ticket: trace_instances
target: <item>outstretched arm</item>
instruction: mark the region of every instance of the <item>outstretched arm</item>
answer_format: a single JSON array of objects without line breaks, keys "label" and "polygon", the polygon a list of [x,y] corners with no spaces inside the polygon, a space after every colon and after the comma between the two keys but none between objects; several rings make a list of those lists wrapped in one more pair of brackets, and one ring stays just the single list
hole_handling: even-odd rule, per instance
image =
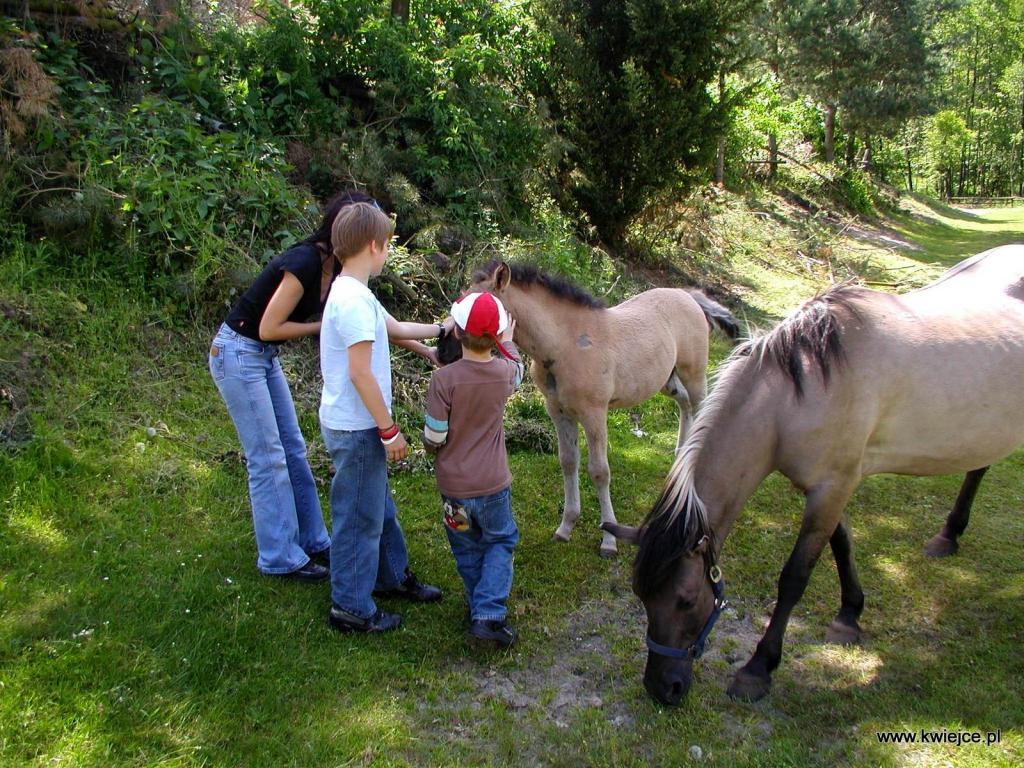
[{"label": "outstretched arm", "polygon": [[397,343],[403,340],[419,340],[436,338],[440,336],[443,324],[437,323],[429,323],[401,322],[388,315],[386,322],[389,341]]},{"label": "outstretched arm", "polygon": [[411,339],[390,339],[395,345],[409,350],[419,355],[430,362],[435,366],[439,365],[436,348],[428,346],[419,341]]},{"label": "outstretched arm", "polygon": [[271,342],[288,340],[318,334],[321,328],[320,321],[306,323],[294,322],[287,319],[301,300],[304,292],[302,284],[293,273],[285,271],[280,284],[270,299],[260,323],[258,331],[262,340]]}]

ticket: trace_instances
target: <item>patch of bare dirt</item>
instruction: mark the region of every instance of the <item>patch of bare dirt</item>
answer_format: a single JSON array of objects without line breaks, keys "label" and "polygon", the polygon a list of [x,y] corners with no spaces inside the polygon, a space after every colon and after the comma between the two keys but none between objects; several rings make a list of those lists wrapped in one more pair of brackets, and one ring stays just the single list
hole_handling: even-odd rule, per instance
[{"label": "patch of bare dirt", "polygon": [[[475,724],[480,714],[496,703],[513,718],[523,736],[516,762],[522,765],[542,765],[550,761],[550,732],[537,732],[538,722],[566,731],[582,717],[600,717],[612,729],[633,729],[639,720],[651,717],[651,704],[641,684],[647,653],[643,640],[647,624],[642,605],[629,590],[630,555],[626,554],[609,565],[608,583],[597,590],[604,597],[587,601],[558,624],[545,628],[555,642],[530,655],[521,653],[529,638],[514,652],[514,665],[505,657],[478,657],[468,669],[462,660],[450,672],[466,686],[442,703],[421,704],[421,714],[431,719],[433,737],[438,738],[438,724],[445,723],[445,740],[486,751]],[[748,610],[739,602],[725,610],[712,635],[704,657],[696,664],[694,688],[709,688],[722,698],[723,723],[732,740],[755,745],[769,742],[783,716],[769,704],[745,708],[739,715],[733,714],[725,693],[735,671],[747,661],[764,631],[768,613],[763,605]]]},{"label": "patch of bare dirt", "polygon": [[840,234],[864,242],[880,247],[913,252],[919,252],[923,250],[920,246],[907,240],[897,231],[883,227],[869,225],[863,222],[845,224],[837,220],[830,220],[831,224],[838,229]]}]

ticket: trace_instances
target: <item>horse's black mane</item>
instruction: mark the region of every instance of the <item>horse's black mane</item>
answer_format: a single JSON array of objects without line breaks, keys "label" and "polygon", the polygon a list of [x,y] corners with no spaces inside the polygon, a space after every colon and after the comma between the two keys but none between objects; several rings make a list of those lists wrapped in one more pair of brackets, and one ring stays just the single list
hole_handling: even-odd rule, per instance
[{"label": "horse's black mane", "polygon": [[[539,285],[555,296],[581,306],[596,309],[605,308],[606,304],[583,289],[573,284],[564,278],[542,271],[535,266],[524,264],[509,264],[513,281],[523,285]],[[490,277],[502,262],[498,260],[491,260],[476,271],[473,276],[474,282]]]},{"label": "horse's black mane", "polygon": [[714,533],[710,527],[703,506],[689,484],[689,492],[680,496],[678,492],[680,481],[674,468],[659,498],[643,523],[633,574],[634,592],[639,596],[652,595],[675,573],[679,559],[684,555],[693,551],[705,536],[709,538],[709,544],[703,555],[709,567],[717,549]]},{"label": "horse's black mane", "polygon": [[769,360],[786,373],[793,383],[798,398],[803,396],[805,374],[804,355],[820,370],[825,386],[829,383],[831,371],[845,362],[845,351],[842,336],[841,314],[856,322],[860,322],[861,316],[853,301],[861,289],[856,286],[845,284],[833,288],[813,298],[784,320],[770,333],[752,341],[736,352],[738,356],[751,356]]}]

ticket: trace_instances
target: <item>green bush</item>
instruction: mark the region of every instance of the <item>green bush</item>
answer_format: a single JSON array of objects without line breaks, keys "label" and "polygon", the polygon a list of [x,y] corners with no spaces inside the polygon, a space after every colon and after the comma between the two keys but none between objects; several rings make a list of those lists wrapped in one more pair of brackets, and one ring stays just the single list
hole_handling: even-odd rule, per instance
[{"label": "green bush", "polygon": [[239,268],[252,270],[253,262],[294,242],[309,220],[307,196],[287,183],[283,146],[276,140],[245,132],[213,130],[196,117],[195,104],[174,93],[165,67],[160,78],[169,94],[144,93],[135,100],[121,100],[82,63],[74,46],[52,36],[37,45],[41,62],[60,87],[62,118],[40,131],[33,149],[19,154],[14,172],[4,177],[5,196],[24,201],[12,214],[25,237],[46,239],[65,252],[57,263],[77,272],[110,269],[155,288],[173,288],[187,300],[201,296],[205,287]]},{"label": "green bush", "polygon": [[868,215],[875,210],[874,185],[867,173],[856,169],[848,168],[837,180],[837,187],[842,200],[850,209],[860,214]]}]

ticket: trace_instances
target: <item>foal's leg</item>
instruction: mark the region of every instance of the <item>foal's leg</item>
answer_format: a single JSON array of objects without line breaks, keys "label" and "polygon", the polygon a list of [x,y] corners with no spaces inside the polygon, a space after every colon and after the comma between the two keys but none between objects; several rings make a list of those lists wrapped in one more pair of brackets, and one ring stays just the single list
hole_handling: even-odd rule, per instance
[{"label": "foal's leg", "polygon": [[958,549],[958,538],[966,528],[974,498],[984,474],[988,471],[989,466],[968,472],[962,485],[957,499],[941,531],[925,545],[924,551],[927,556],[934,557],[940,557],[954,554]]},{"label": "foal's leg", "polygon": [[838,570],[841,589],[841,605],[838,613],[829,626],[826,637],[827,642],[849,645],[859,643],[861,631],[858,621],[864,605],[864,595],[856,571],[852,550],[852,542],[847,525],[841,520],[829,541]]},{"label": "foal's leg", "polygon": [[779,577],[777,602],[767,629],[750,660],[737,673],[727,692],[730,696],[755,702],[769,692],[771,681],[770,676],[781,660],[783,638],[791,612],[802,596],[811,573],[823,549],[833,536],[845,505],[854,489],[845,484],[841,486],[820,487],[808,493],[801,529],[793,550]]},{"label": "foal's leg", "polygon": [[700,397],[695,400],[681,380],[677,372],[673,372],[662,392],[675,400],[679,410],[679,426],[675,454],[678,455],[687,436],[693,415],[703,396],[703,390],[699,393]]},{"label": "foal's leg", "polygon": [[579,447],[577,422],[562,411],[555,402],[546,401],[546,408],[555,426],[558,440],[559,459],[563,475],[563,510],[561,522],[554,535],[555,540],[567,542],[579,517],[581,508],[579,489]]},{"label": "foal's leg", "polygon": [[[588,450],[588,471],[597,493],[601,511],[601,523],[617,523],[610,498],[610,470],[607,458],[607,411],[603,409],[596,409],[584,415],[581,420],[587,440]],[[616,540],[613,534],[603,531],[599,554],[604,557],[614,556],[617,552]]]}]

